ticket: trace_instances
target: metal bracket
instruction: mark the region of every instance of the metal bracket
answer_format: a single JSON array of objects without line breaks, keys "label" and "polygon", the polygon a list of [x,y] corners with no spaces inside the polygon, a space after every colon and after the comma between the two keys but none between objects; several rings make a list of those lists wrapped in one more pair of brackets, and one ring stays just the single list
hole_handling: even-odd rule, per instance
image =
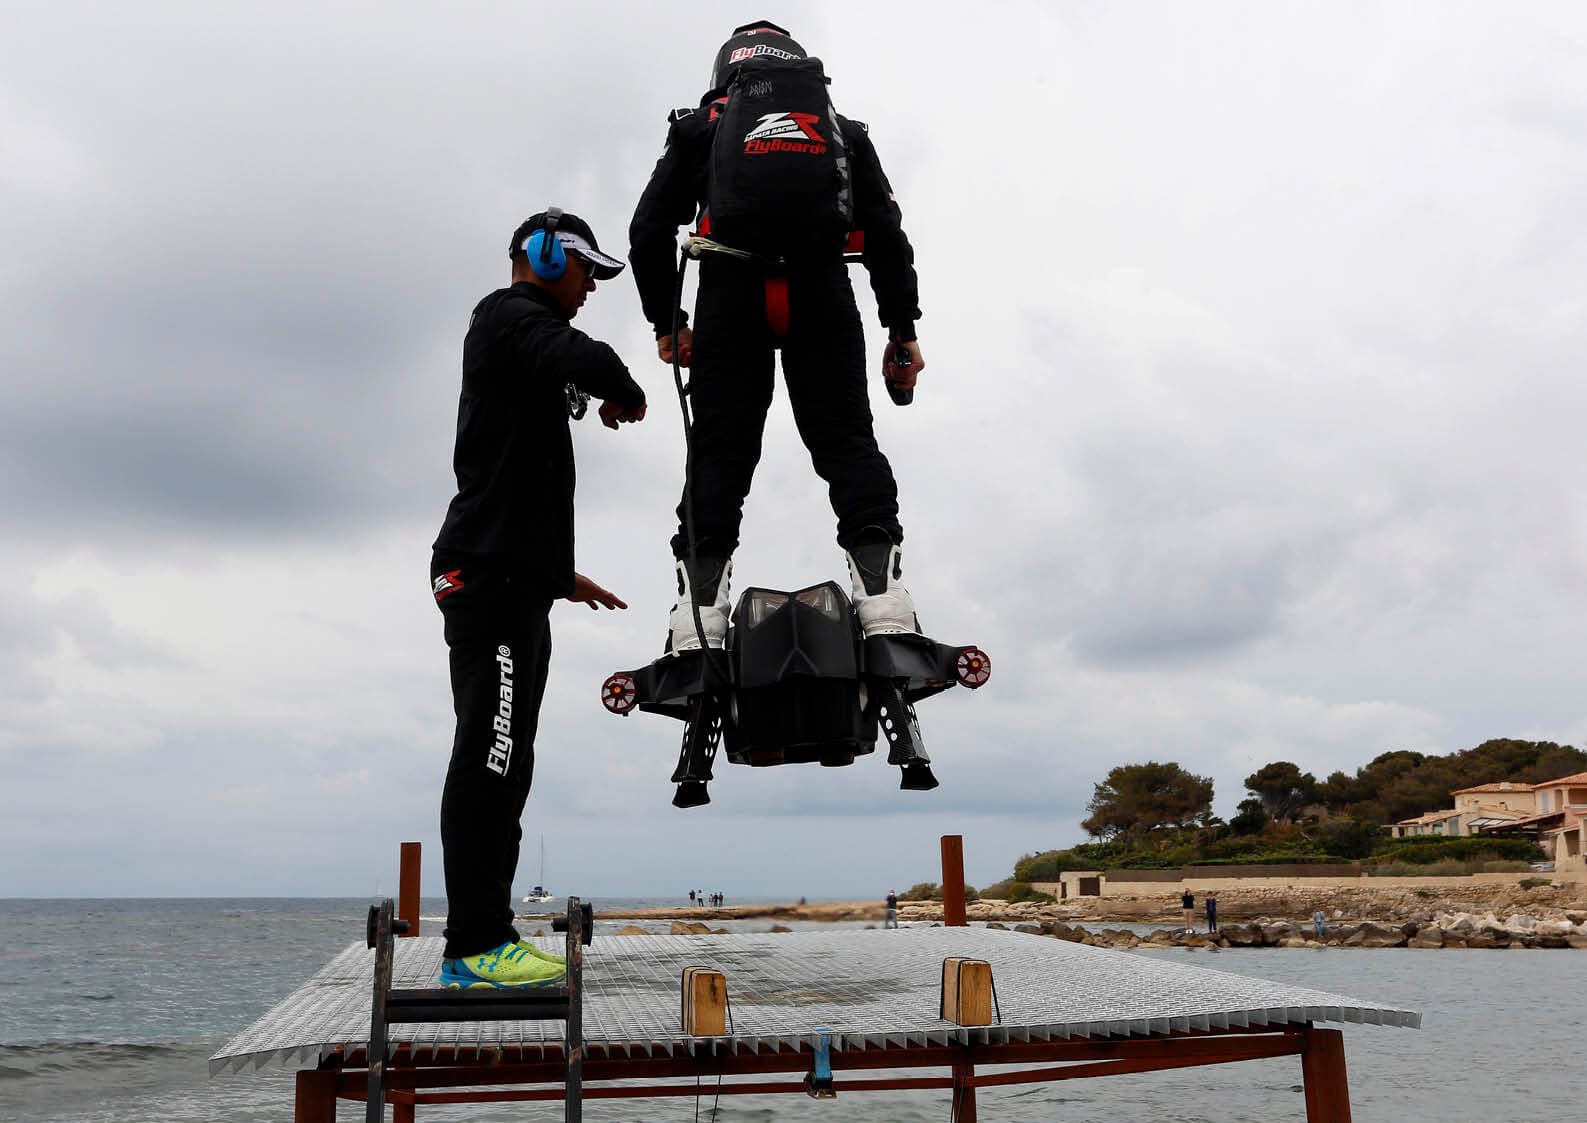
[{"label": "metal bracket", "polygon": [[836,1098],[830,1061],[830,1033],[824,1029],[817,1029],[817,1042],[811,1070],[805,1074],[804,1085],[807,1095],[816,1099],[831,1099]]}]

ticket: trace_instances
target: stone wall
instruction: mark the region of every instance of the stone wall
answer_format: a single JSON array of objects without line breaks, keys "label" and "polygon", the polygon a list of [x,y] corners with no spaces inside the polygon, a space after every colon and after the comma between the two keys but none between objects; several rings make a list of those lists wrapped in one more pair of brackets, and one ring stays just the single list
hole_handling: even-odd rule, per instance
[{"label": "stone wall", "polygon": [[[1306,890],[1336,888],[1404,889],[1426,888],[1457,893],[1462,887],[1477,885],[1516,885],[1523,880],[1541,877],[1554,881],[1587,881],[1587,867],[1544,874],[1529,872],[1483,873],[1460,877],[1307,877],[1297,876],[1255,877],[1180,876],[1158,881],[1115,881],[1105,877],[1101,887],[1102,897],[1137,896],[1158,894],[1178,896],[1181,884],[1188,886],[1198,897],[1207,890],[1266,888],[1271,889],[1297,888]],[[1035,889],[1058,898],[1058,882],[1037,882],[1031,885]]]}]

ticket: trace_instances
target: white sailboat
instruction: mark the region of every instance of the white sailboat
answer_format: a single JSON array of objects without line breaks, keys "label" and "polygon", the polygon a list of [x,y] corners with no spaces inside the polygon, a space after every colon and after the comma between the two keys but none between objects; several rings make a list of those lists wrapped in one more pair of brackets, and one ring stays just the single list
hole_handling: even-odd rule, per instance
[{"label": "white sailboat", "polygon": [[539,883],[535,885],[530,893],[522,897],[523,903],[542,903],[554,900],[553,895],[544,888],[544,871],[545,859],[544,836],[543,833],[540,837],[540,854]]}]

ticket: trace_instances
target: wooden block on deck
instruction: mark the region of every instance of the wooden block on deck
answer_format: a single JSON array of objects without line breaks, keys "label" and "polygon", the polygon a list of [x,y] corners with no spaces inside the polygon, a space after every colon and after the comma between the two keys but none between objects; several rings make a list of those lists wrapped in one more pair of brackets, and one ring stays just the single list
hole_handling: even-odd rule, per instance
[{"label": "wooden block on deck", "polygon": [[723,1036],[726,1032],[726,1012],[727,994],[724,974],[712,968],[701,966],[690,966],[682,971],[682,1023],[684,1032],[694,1036]]},{"label": "wooden block on deck", "polygon": [[943,961],[940,1017],[962,1026],[983,1026],[992,1024],[992,974],[989,962],[963,957],[948,957]]}]

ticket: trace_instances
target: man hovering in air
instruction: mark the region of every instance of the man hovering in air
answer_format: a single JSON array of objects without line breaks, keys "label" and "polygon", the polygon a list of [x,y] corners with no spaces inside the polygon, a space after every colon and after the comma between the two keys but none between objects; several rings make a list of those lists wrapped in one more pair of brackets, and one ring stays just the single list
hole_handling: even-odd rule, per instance
[{"label": "man hovering in air", "polygon": [[586,394],[603,400],[598,415],[611,430],[645,417],[646,397],[612,348],[587,336],[569,324],[599,281],[616,277],[624,265],[600,252],[590,227],[576,216],[551,208],[519,225],[509,242],[512,284],[487,295],[474,309],[464,343],[454,462],[458,489],[433,548],[430,588],[443,616],[457,726],[441,802],[441,833],[448,911],[441,983],[448,987],[511,987],[553,984],[566,974],[562,957],[542,952],[514,930],[511,897],[521,838],[520,820],[532,781],[535,734],[552,652],[548,614],[557,598],[616,610],[627,605],[574,569],[574,461],[569,418],[582,415]]},{"label": "man hovering in air", "polygon": [[[913,250],[901,227],[901,214],[864,125],[834,113],[820,66],[783,28],[762,21],[738,27],[719,51],[699,107],[673,111],[666,147],[640,200],[630,227],[630,257],[645,316],[655,329],[659,358],[691,368],[692,460],[672,544],[680,596],[669,617],[669,652],[723,646],[728,627],[730,566],[774,388],[774,352],[779,349],[795,423],[837,516],[837,541],[847,554],[858,616],[865,635],[919,633],[913,601],[903,584],[895,477],[875,438],[865,373],[864,337],[843,252],[861,252],[888,336],[880,367],[896,398],[909,394],[924,364],[913,325],[920,316]],[[694,326],[678,304],[677,231],[697,219],[710,244],[702,255]]]}]

